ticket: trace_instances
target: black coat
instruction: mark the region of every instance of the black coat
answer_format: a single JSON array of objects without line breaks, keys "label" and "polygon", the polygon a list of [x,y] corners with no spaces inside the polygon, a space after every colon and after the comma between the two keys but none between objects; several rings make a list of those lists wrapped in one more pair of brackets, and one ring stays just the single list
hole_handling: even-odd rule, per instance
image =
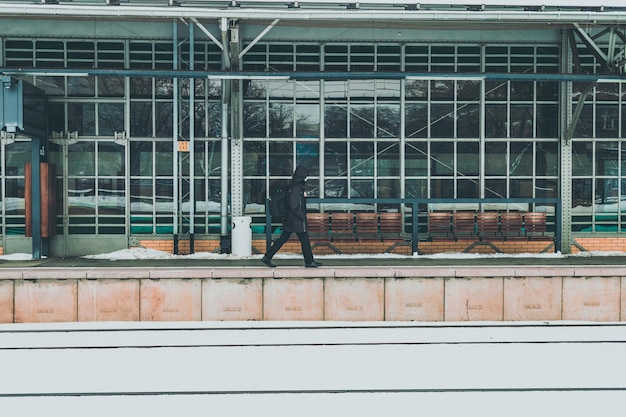
[{"label": "black coat", "polygon": [[283,221],[283,230],[289,232],[307,232],[306,206],[306,198],[304,194],[304,178],[295,177],[290,183],[287,188],[287,213]]}]

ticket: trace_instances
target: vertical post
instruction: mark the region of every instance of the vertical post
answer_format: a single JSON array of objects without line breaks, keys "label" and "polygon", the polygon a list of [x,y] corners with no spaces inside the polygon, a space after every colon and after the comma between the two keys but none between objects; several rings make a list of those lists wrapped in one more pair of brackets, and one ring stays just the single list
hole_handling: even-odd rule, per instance
[{"label": "vertical post", "polygon": [[266,198],[265,205],[265,217],[266,221],[265,225],[266,237],[266,254],[269,250],[272,242],[272,228],[271,223],[272,221],[270,211],[270,200]]},{"label": "vertical post", "polygon": [[[230,243],[228,229],[228,193],[229,189],[228,185],[229,169],[228,165],[229,155],[228,126],[229,122],[228,115],[228,106],[230,102],[230,81],[224,78],[221,83],[222,87],[221,135],[221,159],[220,178],[221,190],[220,213],[220,245],[222,253],[230,253]],[[230,43],[228,37],[228,19],[222,18],[220,24],[222,39],[223,50],[222,61],[222,69],[230,69],[230,54],[229,49]]]},{"label": "vertical post", "polygon": [[[195,128],[195,79],[190,77],[189,81],[190,85],[189,106],[189,166],[189,215],[190,253],[195,253],[194,242],[195,216]],[[194,64],[195,55],[194,42],[195,44],[194,31],[195,26],[189,23],[189,52],[190,56],[189,61],[189,67],[192,72],[195,68],[195,62]]]},{"label": "vertical post", "polygon": [[413,200],[411,204],[412,210],[412,239],[411,246],[413,255],[418,252],[418,211],[419,205],[417,200]]},{"label": "vertical post", "polygon": [[[175,255],[179,253],[178,246],[179,241],[178,237],[179,226],[178,222],[179,214],[179,162],[178,139],[178,133],[179,129],[178,122],[179,117],[178,113],[179,103],[178,105],[179,95],[179,81],[177,77],[173,78],[173,133],[172,137],[173,155],[173,188],[172,192],[173,216],[173,252]],[[173,19],[173,69],[178,70],[178,31],[177,20]]]},{"label": "vertical post", "polygon": [[40,160],[40,137],[32,137],[31,160],[31,195],[32,207],[31,211],[32,243],[32,258],[36,260],[41,259],[42,253],[41,209],[41,201]]},{"label": "vertical post", "polygon": [[[571,253],[571,249],[573,242],[571,230],[571,218],[572,212],[571,208],[572,196],[572,152],[571,137],[569,137],[570,125],[577,122],[573,119],[572,106],[572,82],[569,81],[561,83],[560,96],[560,152],[560,157],[561,163],[559,175],[560,179],[560,188],[561,208],[560,213],[555,213],[557,216],[557,223],[560,223],[560,227],[555,232],[559,234],[558,240],[562,253],[567,254]],[[566,73],[570,72],[571,64],[571,55],[567,32],[562,30],[561,35],[561,55],[561,72]],[[578,100],[585,100],[584,96]]]}]

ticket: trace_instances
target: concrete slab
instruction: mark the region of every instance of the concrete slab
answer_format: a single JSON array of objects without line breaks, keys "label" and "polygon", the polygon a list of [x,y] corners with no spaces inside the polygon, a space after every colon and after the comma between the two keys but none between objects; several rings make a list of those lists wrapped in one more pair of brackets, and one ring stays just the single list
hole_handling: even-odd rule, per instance
[{"label": "concrete slab", "polygon": [[563,320],[577,320],[610,322],[620,320],[620,291],[621,283],[620,277],[588,277],[584,278],[566,278],[563,282]]},{"label": "concrete slab", "polygon": [[263,292],[261,279],[243,278],[221,278],[217,279],[207,279],[202,281],[202,320],[207,321],[254,320],[263,320]]},{"label": "concrete slab", "polygon": [[324,320],[324,280],[320,278],[302,278],[289,280],[279,279],[269,279],[264,281],[263,300],[263,316],[264,320],[278,321],[296,321],[294,320],[317,321]]},{"label": "concrete slab", "polygon": [[166,279],[156,280],[151,279],[140,281],[140,321],[186,321],[201,320],[201,283],[200,279]]},{"label": "concrete slab", "polygon": [[442,321],[444,318],[444,278],[390,278],[385,280],[385,320],[392,321],[412,320],[417,321]]},{"label": "concrete slab", "polygon": [[47,279],[45,280],[32,280],[16,281],[14,291],[14,308],[15,314],[14,319],[16,323],[21,323],[68,322],[73,322],[77,320],[77,280],[63,280]]},{"label": "concrete slab", "polygon": [[13,323],[14,319],[14,310],[13,312],[14,304],[14,280],[0,280],[0,323]]},{"label": "concrete slab", "polygon": [[89,280],[78,280],[78,321],[138,321],[140,308],[139,287],[139,280],[133,279],[89,279]]},{"label": "concrete slab", "polygon": [[446,278],[444,283],[445,287],[445,293],[444,297],[445,303],[444,315],[445,321],[501,321],[503,318],[503,278],[467,277],[465,278]]},{"label": "concrete slab", "polygon": [[504,321],[511,321],[556,320],[561,320],[562,278],[554,277],[549,278],[537,277],[519,277],[513,278],[509,277],[504,279]]},{"label": "concrete slab", "polygon": [[338,279],[325,279],[324,301],[325,305],[325,319],[335,321],[379,321],[384,320],[384,279],[380,278],[344,278]]}]

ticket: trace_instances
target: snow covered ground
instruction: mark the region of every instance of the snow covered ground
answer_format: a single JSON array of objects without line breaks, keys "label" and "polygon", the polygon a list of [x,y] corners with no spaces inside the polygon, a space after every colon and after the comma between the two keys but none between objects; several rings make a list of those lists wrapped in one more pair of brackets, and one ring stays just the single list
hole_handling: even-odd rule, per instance
[{"label": "snow covered ground", "polygon": [[0,325],[0,409],[5,416],[155,416],[393,416],[552,416],[583,417],[619,414],[626,399],[626,361],[622,358],[626,342],[626,323],[382,323],[255,322],[145,323],[76,323]]},{"label": "snow covered ground", "polygon": [[[230,254],[220,254],[209,252],[200,252],[188,255],[174,255],[170,253],[147,248],[131,248],[100,254],[83,256],[87,259],[116,260],[143,259],[220,259],[224,260],[233,259],[257,259],[260,255],[242,256]],[[455,259],[500,258],[526,258],[530,256],[537,258],[552,258],[609,256],[626,256],[626,252],[590,251],[567,255],[559,253],[527,254],[486,254],[450,253],[442,253],[430,255],[412,255],[416,257],[427,259],[438,259],[442,258]],[[316,255],[316,259],[360,259],[364,258],[371,259],[405,259],[411,256],[386,253],[388,254],[344,254]],[[9,260],[20,261],[33,259],[30,253],[17,253],[0,256],[0,260]],[[300,259],[302,255],[280,252],[274,257],[278,259]]]}]

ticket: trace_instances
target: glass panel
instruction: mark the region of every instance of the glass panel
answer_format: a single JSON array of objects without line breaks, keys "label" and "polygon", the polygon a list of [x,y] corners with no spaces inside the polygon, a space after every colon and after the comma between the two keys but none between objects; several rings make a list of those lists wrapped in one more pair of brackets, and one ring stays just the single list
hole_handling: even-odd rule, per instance
[{"label": "glass panel", "polygon": [[478,101],[480,98],[480,81],[474,80],[457,80],[456,83],[457,92],[456,90],[457,99],[461,101]]},{"label": "glass panel", "polygon": [[454,175],[454,142],[433,142],[431,145],[431,174],[438,176],[449,176]]},{"label": "glass panel", "polygon": [[65,93],[65,77],[59,76],[37,76],[35,82],[36,87],[40,88],[44,91],[46,95],[51,96],[63,96]]},{"label": "glass panel", "polygon": [[24,168],[25,163],[31,163],[31,141],[17,141],[6,145],[5,152],[6,176],[23,176],[25,171]]},{"label": "glass panel", "polygon": [[[592,180],[589,178],[585,178],[581,179],[572,179],[572,207],[592,207]],[[589,208],[589,212],[591,211]]]},{"label": "glass panel", "polygon": [[326,180],[324,184],[324,198],[343,197],[348,197],[348,190],[347,179],[333,179],[331,180]]},{"label": "glass panel", "polygon": [[590,176],[593,172],[592,168],[593,166],[593,142],[579,142],[577,141],[572,143],[572,175],[577,176]]},{"label": "glass panel", "polygon": [[315,176],[319,175],[319,143],[315,142],[300,142],[296,144],[296,166],[302,165],[308,168],[310,176]]},{"label": "glass panel", "polygon": [[601,138],[618,138],[619,116],[619,106],[615,105],[596,105],[596,137]]},{"label": "glass panel", "polygon": [[537,137],[542,138],[557,138],[559,134],[559,123],[558,106],[556,105],[536,105],[536,112]]},{"label": "glass panel", "polygon": [[294,93],[294,84],[292,81],[276,80],[269,80],[267,86],[267,93],[270,98],[275,99],[285,99],[292,100]]},{"label": "glass panel", "polygon": [[110,179],[100,178],[98,181],[98,209],[99,214],[110,214],[125,215],[125,183],[124,179]]},{"label": "glass panel", "polygon": [[95,97],[95,84],[96,80],[95,77],[67,77],[67,92],[68,96],[83,97]]},{"label": "glass panel", "polygon": [[270,142],[270,154],[269,158],[270,176],[291,176],[294,170],[292,165],[293,161],[293,146],[291,142]]},{"label": "glass panel", "polygon": [[503,176],[507,175],[507,146],[506,142],[487,142],[485,145],[485,171],[486,175],[498,175]]},{"label": "glass panel", "polygon": [[532,105],[511,105],[510,137],[515,138],[533,138],[533,109]]},{"label": "glass panel", "polygon": [[436,138],[452,138],[454,134],[455,119],[454,118],[454,106],[451,104],[431,104],[431,137]]},{"label": "glass panel", "polygon": [[[593,127],[594,123],[593,118],[593,106],[590,104],[585,104],[580,114],[578,121],[574,130],[574,137],[581,138],[589,138],[593,137]],[[572,110],[575,111],[576,106],[574,106]]]},{"label": "glass panel", "polygon": [[267,89],[267,81],[263,80],[242,80],[243,86],[243,93],[245,99],[257,99],[266,97]]},{"label": "glass panel", "polygon": [[[131,213],[153,213],[153,187],[151,179],[132,179],[130,182],[130,189]],[[138,221],[142,223],[147,220],[150,225],[152,222],[152,217],[150,217],[143,219],[131,217],[131,222]],[[151,226],[148,232],[152,231]]]},{"label": "glass panel", "polygon": [[70,132],[78,131],[80,136],[88,136],[96,134],[95,127],[95,103],[68,103],[68,128]]},{"label": "glass panel", "polygon": [[428,180],[424,179],[407,179],[405,182],[405,190],[407,198],[428,198]]},{"label": "glass panel", "polygon": [[104,136],[113,136],[115,132],[119,132],[124,131],[125,127],[124,118],[124,103],[102,103],[98,105],[98,119],[99,135]]},{"label": "glass panel", "polygon": [[533,179],[511,179],[510,184],[510,191],[509,198],[533,198]]},{"label": "glass panel", "polygon": [[130,108],[130,132],[133,137],[152,137],[152,103],[148,102],[143,102],[131,101]]},{"label": "glass panel", "polygon": [[266,115],[265,113],[266,107],[264,103],[244,103],[243,108],[243,119],[244,121],[243,125],[244,137],[266,137]]},{"label": "glass panel", "polygon": [[475,176],[479,175],[480,165],[479,142],[459,142],[457,145],[457,174],[467,176]]},{"label": "glass panel", "polygon": [[153,169],[152,171],[153,162],[152,155],[153,155],[152,148],[152,142],[143,141],[139,142],[133,140],[130,144],[130,171],[131,176],[152,176]]},{"label": "glass panel", "polygon": [[324,122],[325,136],[328,138],[343,138],[347,137],[347,108],[345,105],[331,104],[325,106],[325,113]]},{"label": "glass panel", "polygon": [[173,137],[173,121],[172,117],[173,111],[173,102],[157,102],[155,105],[156,114],[155,133],[155,137]]},{"label": "glass panel", "polygon": [[560,166],[558,143],[556,142],[536,142],[536,168],[535,176],[557,176],[559,172],[559,164]]},{"label": "glass panel", "polygon": [[350,175],[355,176],[372,176],[374,173],[374,144],[371,142],[360,142],[354,143],[350,143]]},{"label": "glass panel", "polygon": [[327,176],[337,176],[346,175],[347,171],[347,143],[343,142],[326,142],[324,146],[325,151],[324,160],[325,167],[324,168],[324,174]]},{"label": "glass panel", "polygon": [[400,198],[399,179],[378,179],[377,184],[377,198]]},{"label": "glass panel", "polygon": [[511,154],[510,161],[510,167],[509,171],[510,175],[519,176],[533,176],[533,142],[511,142],[510,149]]},{"label": "glass panel", "polygon": [[431,190],[430,192],[431,198],[454,198],[454,179],[441,179],[437,178],[431,180]]},{"label": "glass panel", "polygon": [[406,122],[405,120],[406,128],[406,133],[405,131],[406,138],[426,138],[428,134],[428,104],[411,104],[407,103],[405,106],[406,110]]},{"label": "glass panel", "polygon": [[266,142],[255,142],[247,141],[243,143],[243,174],[246,176],[262,176],[266,175]]},{"label": "glass panel", "polygon": [[508,85],[506,81],[485,81],[486,96],[486,100],[491,101],[506,101],[508,97]]},{"label": "glass panel", "polygon": [[92,176],[96,174],[95,167],[95,142],[78,142],[73,144],[68,145],[68,175],[81,176]]},{"label": "glass panel", "polygon": [[350,137],[355,138],[374,138],[374,105],[352,105],[350,108]]},{"label": "glass panel", "polygon": [[507,181],[504,179],[485,179],[485,189],[484,198],[508,198],[507,187]]},{"label": "glass panel", "polygon": [[24,182],[24,178],[9,178],[5,180],[6,184],[6,193],[4,202],[5,212],[8,215],[19,215],[23,216],[25,212],[25,206],[24,195],[25,189]]},{"label": "glass panel", "polygon": [[157,213],[166,213],[171,214],[173,209],[173,179],[156,179],[155,184],[156,190],[155,195],[156,209]]},{"label": "glass panel", "polygon": [[143,78],[137,77],[130,77],[130,92],[131,98],[152,98],[152,89],[153,79],[147,77]]},{"label": "glass panel", "polygon": [[270,120],[270,130],[269,135],[273,138],[278,138],[293,137],[293,105],[286,103],[270,103],[270,114],[269,112]]},{"label": "glass panel", "polygon": [[48,124],[50,132],[65,132],[66,130],[65,103],[54,103],[49,102],[48,109]]},{"label": "glass panel", "polygon": [[456,198],[479,198],[479,184],[477,180],[471,179],[457,179],[457,193]]},{"label": "glass panel", "polygon": [[98,142],[98,176],[125,176],[125,166],[124,162],[125,150],[124,146],[111,142]]},{"label": "glass panel", "polygon": [[454,80],[433,80],[430,82],[431,94],[431,100],[441,100],[450,101],[454,100],[455,94],[456,93],[455,89]]},{"label": "glass panel", "polygon": [[68,178],[68,213],[71,215],[95,215],[96,199],[95,178],[78,177],[80,178]]},{"label": "glass panel", "polygon": [[114,77],[98,76],[98,96],[103,97],[124,97],[125,93],[124,88],[125,86],[123,77]]},{"label": "glass panel", "polygon": [[353,198],[374,198],[374,179],[352,179],[351,182],[350,196]]},{"label": "glass panel", "polygon": [[427,80],[407,80],[405,83],[405,95],[407,100],[416,99],[422,100],[426,100],[428,97],[429,88]]},{"label": "glass panel", "polygon": [[295,108],[296,132],[296,136],[300,138],[319,138],[320,132],[320,107],[316,104],[297,104]]},{"label": "glass panel", "polygon": [[378,105],[377,110],[377,137],[382,138],[396,138],[400,136],[400,129],[401,125],[400,120],[400,105]]},{"label": "glass panel", "polygon": [[457,106],[457,138],[478,138],[480,129],[480,110],[478,105],[470,104],[465,104]]},{"label": "glass panel", "polygon": [[508,126],[507,108],[504,104],[501,105],[485,105],[485,138],[503,138],[507,137],[507,124]]},{"label": "glass panel", "polygon": [[377,160],[378,176],[398,176],[400,164],[399,155],[399,144],[396,143],[392,144],[378,142],[378,155]]},{"label": "glass panel", "polygon": [[265,202],[266,198],[265,181],[264,179],[244,179],[244,212],[248,209],[252,213],[256,214],[260,212],[265,213]]},{"label": "glass panel", "polygon": [[543,180],[537,179],[535,187],[535,198],[557,198],[559,191],[558,184],[558,180],[554,179]]},{"label": "glass panel", "polygon": [[511,95],[510,99],[513,101],[532,101],[534,98],[534,82],[516,81],[510,81],[510,89]]},{"label": "glass panel", "polygon": [[405,146],[405,174],[408,176],[426,176],[428,173],[428,163],[427,144],[423,142],[407,142]]},{"label": "glass panel", "polygon": [[155,172],[156,176],[173,176],[173,147],[171,142],[155,142]]},{"label": "glass panel", "polygon": [[302,99],[313,100],[317,101],[320,97],[320,81],[298,81],[295,85],[295,96],[298,100]]}]

